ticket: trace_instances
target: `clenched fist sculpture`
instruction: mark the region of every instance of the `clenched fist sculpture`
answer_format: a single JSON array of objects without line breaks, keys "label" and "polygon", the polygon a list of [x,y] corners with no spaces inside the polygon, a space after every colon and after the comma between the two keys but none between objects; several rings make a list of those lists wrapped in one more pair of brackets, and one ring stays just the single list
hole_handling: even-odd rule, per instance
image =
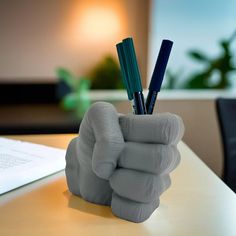
[{"label": "clenched fist sculpture", "polygon": [[114,215],[133,222],[141,222],[147,219],[159,205],[159,197],[171,184],[169,173],[177,166],[180,161],[180,155],[177,149],[177,144],[182,138],[184,131],[184,126],[181,118],[176,115],[168,113],[149,115],[125,115],[119,114],[111,104],[103,102],[99,102],[92,105],[85,115],[80,126],[79,136],[73,139],[69,144],[66,155],[66,172],[67,182],[69,189],[73,194],[77,195],[90,202],[105,205],[110,205]]}]

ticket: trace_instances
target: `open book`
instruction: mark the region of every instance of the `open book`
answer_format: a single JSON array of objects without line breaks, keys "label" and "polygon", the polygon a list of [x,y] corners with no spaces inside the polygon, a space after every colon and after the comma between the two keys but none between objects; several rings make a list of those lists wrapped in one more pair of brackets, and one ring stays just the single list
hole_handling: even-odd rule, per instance
[{"label": "open book", "polygon": [[16,188],[41,178],[64,169],[65,167],[65,150],[31,143],[18,141],[4,138],[0,138],[0,194],[2,194]]}]

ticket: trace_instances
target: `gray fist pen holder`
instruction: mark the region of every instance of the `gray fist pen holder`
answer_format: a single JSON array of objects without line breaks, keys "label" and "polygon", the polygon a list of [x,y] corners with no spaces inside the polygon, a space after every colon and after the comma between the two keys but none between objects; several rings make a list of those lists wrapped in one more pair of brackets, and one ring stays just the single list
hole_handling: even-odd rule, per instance
[{"label": "gray fist pen holder", "polygon": [[181,118],[176,115],[170,113],[150,115],[119,115],[115,109],[111,104],[103,102],[99,102],[92,105],[85,115],[80,125],[79,136],[73,139],[68,146],[66,156],[66,175],[68,187],[71,193],[77,195],[90,202],[98,204],[111,206],[113,214],[123,219],[135,222],[142,222],[148,218],[159,205],[159,196],[171,185],[169,173],[180,163],[180,155],[177,149],[177,144],[182,138],[184,131],[184,126]]}]

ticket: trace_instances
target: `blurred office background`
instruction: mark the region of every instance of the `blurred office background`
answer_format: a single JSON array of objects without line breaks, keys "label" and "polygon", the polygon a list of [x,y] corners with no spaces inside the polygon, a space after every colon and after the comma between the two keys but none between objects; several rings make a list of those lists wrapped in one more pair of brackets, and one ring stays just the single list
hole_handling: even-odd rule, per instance
[{"label": "blurred office background", "polygon": [[[115,45],[126,37],[133,37],[144,88],[147,88],[151,76],[162,39],[167,38],[173,40],[174,44],[165,78],[165,89],[160,94],[157,106],[158,112],[174,112],[182,117],[186,126],[184,140],[197,154],[218,176],[222,175],[224,161],[221,138],[215,106],[215,99],[221,96],[234,97],[234,90],[236,78],[235,72],[230,66],[236,66],[236,42],[234,34],[236,27],[235,1],[231,0],[226,1],[220,0],[197,1],[177,0],[167,1],[161,0],[24,0],[0,0],[0,107],[1,112],[0,125],[0,134],[55,133],[78,132],[80,118],[71,110],[61,105],[62,96],[68,92],[68,84],[58,78],[58,68],[62,68],[61,74],[71,75],[75,79],[96,80],[99,88],[104,83],[104,79],[113,80],[112,75],[116,74],[114,81],[120,76],[117,70],[117,57]],[[130,106],[124,91],[118,86],[113,88],[112,92],[103,90],[88,92],[92,102],[99,100],[107,100],[113,103],[120,112],[130,112]],[[197,75],[204,75],[211,68],[206,79],[195,80]],[[225,42],[229,50],[229,55],[224,48]],[[221,84],[223,69],[225,75]],[[75,101],[69,101],[73,107]],[[216,66],[216,61],[221,61]]]}]

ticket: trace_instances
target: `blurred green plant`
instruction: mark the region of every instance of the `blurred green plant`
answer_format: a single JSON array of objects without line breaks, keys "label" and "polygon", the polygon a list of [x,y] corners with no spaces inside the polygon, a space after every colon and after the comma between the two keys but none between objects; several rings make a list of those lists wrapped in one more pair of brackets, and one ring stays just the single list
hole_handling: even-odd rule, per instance
[{"label": "blurred green plant", "polygon": [[63,87],[63,91],[61,96],[61,101],[62,107],[66,110],[75,110],[78,117],[82,118],[85,112],[86,112],[90,105],[89,93],[89,89],[120,89],[124,88],[121,76],[121,73],[118,62],[111,56],[107,55],[93,68],[88,73],[86,77],[77,77],[67,69],[62,67],[56,69],[56,74],[59,81],[59,84]]},{"label": "blurred green plant", "polygon": [[93,68],[91,70],[87,75],[88,77],[91,81],[91,89],[120,89],[124,88],[122,80],[121,73],[118,62],[115,60],[113,56],[109,55],[107,55]]},{"label": "blurred green plant", "polygon": [[90,87],[91,82],[87,78],[83,77],[78,78],[75,76],[68,70],[64,68],[58,68],[56,71],[57,76],[59,80],[59,84],[61,82],[65,84],[69,89],[68,93],[67,93],[62,97],[61,102],[62,105],[65,110],[74,110],[76,113],[77,117],[82,118],[85,112],[87,111],[91,104],[88,92]]},{"label": "blurred green plant", "polygon": [[176,89],[180,88],[178,82],[179,82],[182,75],[183,74],[183,70],[181,69],[174,73],[175,72],[173,72],[169,69],[167,69],[166,74],[165,84],[163,84],[162,89]]},{"label": "blurred green plant", "polygon": [[220,55],[214,58],[209,57],[204,53],[198,50],[190,50],[187,55],[192,59],[199,63],[203,64],[203,69],[197,72],[192,73],[186,78],[182,84],[178,81],[182,80],[180,79],[181,73],[174,73],[169,70],[167,72],[167,82],[165,88],[170,89],[178,88],[191,89],[222,89],[229,88],[231,85],[229,74],[236,71],[236,67],[233,63],[233,58],[234,54],[231,48],[232,43],[236,36],[236,30],[228,39],[220,40],[219,45],[221,51]]}]

